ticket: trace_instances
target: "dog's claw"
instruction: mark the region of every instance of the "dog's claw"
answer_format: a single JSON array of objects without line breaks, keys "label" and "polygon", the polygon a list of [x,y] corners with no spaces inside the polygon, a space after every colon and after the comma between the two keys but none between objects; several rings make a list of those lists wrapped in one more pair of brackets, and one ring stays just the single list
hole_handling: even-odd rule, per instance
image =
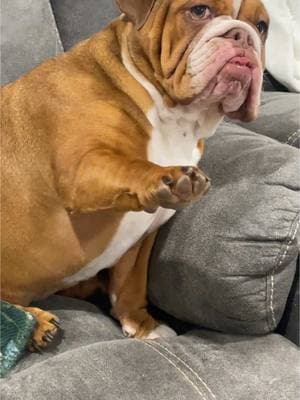
[{"label": "dog's claw", "polygon": [[125,330],[123,330],[123,333],[124,337],[129,338],[130,336],[129,332],[128,332]]},{"label": "dog's claw", "polygon": [[41,348],[36,342],[35,340],[32,340],[31,345],[32,349],[38,353],[41,354],[43,354],[43,352]]},{"label": "dog's claw", "polygon": [[51,343],[54,339],[55,336],[49,332],[47,332],[43,337],[43,341],[48,342],[46,343]]},{"label": "dog's claw", "polygon": [[55,319],[51,319],[53,320],[50,320],[50,323],[54,325],[58,328],[60,328],[61,325],[59,321]]},{"label": "dog's claw", "polygon": [[123,327],[122,329],[123,335],[127,338],[132,338],[134,335],[133,334],[129,332]]}]

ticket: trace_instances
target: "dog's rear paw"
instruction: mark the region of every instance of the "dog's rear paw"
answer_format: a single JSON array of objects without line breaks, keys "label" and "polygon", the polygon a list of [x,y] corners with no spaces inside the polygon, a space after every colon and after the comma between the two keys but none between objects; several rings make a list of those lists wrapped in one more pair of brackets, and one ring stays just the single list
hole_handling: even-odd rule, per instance
[{"label": "dog's rear paw", "polygon": [[157,321],[145,310],[138,310],[137,312],[131,313],[125,318],[121,318],[122,328],[123,332],[126,337],[142,339],[149,340],[160,338],[164,338],[178,335],[176,333],[176,332],[166,325],[161,324]]},{"label": "dog's rear paw", "polygon": [[160,324],[162,325],[158,325],[153,331],[151,331],[145,339],[152,340],[160,338],[165,338],[177,336],[177,333],[172,329],[168,326],[164,324]]},{"label": "dog's rear paw", "polygon": [[24,311],[28,312],[36,318],[37,322],[37,326],[34,332],[33,337],[29,345],[29,351],[34,352],[41,352],[43,348],[47,347],[54,339],[60,327],[60,323],[58,318],[53,314],[49,312],[41,310],[42,309],[31,307],[22,307]]}]

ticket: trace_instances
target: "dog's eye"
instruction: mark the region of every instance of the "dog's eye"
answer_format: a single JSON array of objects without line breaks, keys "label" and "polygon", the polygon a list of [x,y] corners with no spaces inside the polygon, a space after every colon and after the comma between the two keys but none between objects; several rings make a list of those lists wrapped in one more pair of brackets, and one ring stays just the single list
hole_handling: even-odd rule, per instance
[{"label": "dog's eye", "polygon": [[209,7],[205,5],[196,5],[198,6],[193,6],[190,10],[191,13],[193,17],[199,18],[203,19],[208,17],[209,15],[210,17],[211,12]]},{"label": "dog's eye", "polygon": [[268,28],[268,24],[264,21],[259,21],[256,25],[256,27],[261,35],[265,34],[266,32],[267,34]]}]

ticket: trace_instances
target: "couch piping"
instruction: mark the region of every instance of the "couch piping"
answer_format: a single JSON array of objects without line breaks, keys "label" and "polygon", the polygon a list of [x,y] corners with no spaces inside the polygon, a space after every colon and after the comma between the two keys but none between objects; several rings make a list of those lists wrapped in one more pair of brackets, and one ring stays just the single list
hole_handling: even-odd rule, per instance
[{"label": "couch piping", "polygon": [[164,349],[165,351],[171,355],[185,366],[201,383],[215,400],[216,400],[216,396],[208,386],[204,380],[196,373],[196,371],[191,368],[183,359],[179,357],[164,346],[161,343],[155,342],[155,345],[160,347]]},{"label": "couch piping", "polygon": [[[272,271],[271,276],[271,281],[270,304],[270,309],[271,313],[272,325],[271,329],[276,328],[276,321],[274,309],[274,285],[275,287],[274,280],[274,276],[276,271],[282,264],[287,254],[290,247],[296,236],[300,223],[300,213],[298,213],[292,223],[286,239],[285,244],[280,250],[276,259],[277,261]],[[285,250],[284,248],[285,245]]]},{"label": "couch piping", "polygon": [[177,370],[182,374],[186,381],[188,381],[190,384],[200,396],[202,400],[207,400],[207,399],[201,391],[188,376],[185,372],[180,369],[173,361],[159,350],[149,343],[145,341],[141,342],[145,345],[158,353],[164,358]]}]

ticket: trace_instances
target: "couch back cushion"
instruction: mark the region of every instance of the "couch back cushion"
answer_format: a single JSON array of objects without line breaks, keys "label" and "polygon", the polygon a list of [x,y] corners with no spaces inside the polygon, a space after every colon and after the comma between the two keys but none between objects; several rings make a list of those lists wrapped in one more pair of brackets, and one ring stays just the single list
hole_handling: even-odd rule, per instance
[{"label": "couch back cushion", "polygon": [[51,0],[53,10],[65,51],[81,40],[88,37],[104,28],[110,21],[120,14],[113,0]]},{"label": "couch back cushion", "polygon": [[2,22],[1,39],[1,84],[3,85],[14,80],[44,60],[53,56],[62,51],[62,46],[50,4],[48,0],[2,0],[1,7],[1,18]]}]

